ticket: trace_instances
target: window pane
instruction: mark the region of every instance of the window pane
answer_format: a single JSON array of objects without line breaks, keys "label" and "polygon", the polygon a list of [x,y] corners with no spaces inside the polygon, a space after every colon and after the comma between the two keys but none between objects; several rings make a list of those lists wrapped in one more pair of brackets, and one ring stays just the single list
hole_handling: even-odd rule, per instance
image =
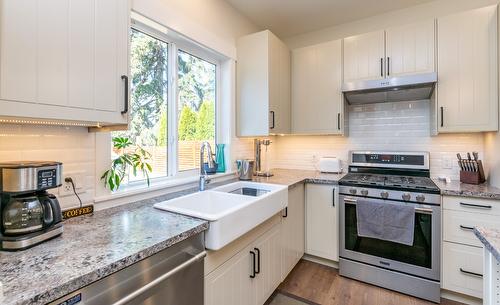
[{"label": "window pane", "polygon": [[[131,91],[129,127],[129,131],[115,132],[111,136],[128,137],[135,144],[141,146],[151,154],[151,163],[153,171],[149,177],[156,177],[167,176],[167,104],[168,72],[167,68],[168,58],[168,44],[139,31],[132,29],[131,34]],[[139,174],[136,178],[131,172],[125,180],[130,181],[146,179]],[[114,159],[119,151],[113,150],[112,156]],[[134,150],[135,146],[128,150]]]},{"label": "window pane", "polygon": [[183,51],[179,50],[178,59],[178,84],[179,88],[178,115],[178,162],[180,171],[195,169],[200,167],[199,160],[199,150],[202,142],[209,141],[215,153],[215,120],[216,88],[216,67],[215,65]]}]

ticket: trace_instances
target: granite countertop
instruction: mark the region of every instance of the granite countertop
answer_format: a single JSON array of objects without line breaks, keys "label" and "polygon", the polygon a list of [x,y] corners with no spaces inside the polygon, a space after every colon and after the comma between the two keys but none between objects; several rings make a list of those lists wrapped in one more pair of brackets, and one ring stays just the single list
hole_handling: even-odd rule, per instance
[{"label": "granite countertop", "polygon": [[196,190],[193,189],[96,212],[93,215],[70,219],[64,222],[64,233],[59,237],[23,251],[15,252],[0,252],[0,281],[3,286],[3,297],[0,301],[1,305],[36,304],[45,304],[122,269],[207,229],[209,224],[205,221],[159,210],[153,208],[154,203],[191,193]]},{"label": "granite countertop", "polygon": [[484,245],[489,252],[491,252],[494,257],[499,261],[500,261],[500,231],[495,229],[491,229],[479,227],[474,228],[474,230],[475,234],[478,238]]},{"label": "granite countertop", "polygon": [[435,179],[434,181],[436,185],[440,188],[442,196],[443,195],[457,196],[466,197],[500,200],[500,189],[489,185],[486,183],[475,185],[462,183],[459,181],[451,181],[450,183],[446,183],[440,180]]},{"label": "granite countertop", "polygon": [[275,175],[271,177],[254,177],[253,181],[257,182],[277,184],[287,185],[291,188],[297,184],[302,183],[329,184],[337,184],[340,179],[345,176],[345,173],[335,174],[322,173],[318,171],[314,170],[306,170],[284,169],[272,169],[271,172]]}]

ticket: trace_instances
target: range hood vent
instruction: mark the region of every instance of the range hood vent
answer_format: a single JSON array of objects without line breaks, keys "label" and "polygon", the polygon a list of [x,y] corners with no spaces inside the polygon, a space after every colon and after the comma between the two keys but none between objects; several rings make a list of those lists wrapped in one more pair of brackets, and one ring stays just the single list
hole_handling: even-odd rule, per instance
[{"label": "range hood vent", "polygon": [[430,99],[433,93],[437,79],[437,73],[427,73],[397,77],[375,80],[360,81],[344,83],[342,87],[342,91],[348,103],[352,105],[388,102],[410,101],[419,100]]}]

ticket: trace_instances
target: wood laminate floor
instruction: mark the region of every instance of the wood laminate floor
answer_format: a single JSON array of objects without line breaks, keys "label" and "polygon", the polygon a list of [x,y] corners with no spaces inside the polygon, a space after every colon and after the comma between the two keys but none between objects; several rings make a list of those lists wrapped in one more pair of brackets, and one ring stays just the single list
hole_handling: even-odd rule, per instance
[{"label": "wood laminate floor", "polygon": [[[354,280],[339,276],[338,271],[333,268],[304,260],[301,260],[277,290],[286,295],[296,296],[312,304],[331,305],[435,305],[435,303],[430,302],[364,283]],[[463,304],[445,299],[441,299],[441,304],[446,305],[465,305]]]}]

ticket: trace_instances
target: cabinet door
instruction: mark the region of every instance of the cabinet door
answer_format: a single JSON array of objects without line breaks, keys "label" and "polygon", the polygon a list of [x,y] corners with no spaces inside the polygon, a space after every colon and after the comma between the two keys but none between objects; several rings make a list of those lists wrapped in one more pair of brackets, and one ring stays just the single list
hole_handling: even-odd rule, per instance
[{"label": "cabinet door", "polygon": [[247,247],[210,274],[205,277],[205,300],[204,304],[209,305],[232,305],[236,304],[247,305],[256,305],[256,296],[255,283],[257,278],[252,279],[250,276],[253,272],[253,258],[250,252],[253,248]]},{"label": "cabinet door", "polygon": [[289,190],[288,201],[288,205],[286,213],[282,219],[282,226],[281,224],[282,233],[281,238],[282,244],[281,248],[282,252],[282,279],[283,281],[304,254],[305,230],[304,223],[305,221],[304,206],[305,195],[303,183]]},{"label": "cabinet door", "polygon": [[380,79],[385,78],[385,52],[384,31],[378,31],[345,38],[343,39],[344,49],[344,82],[356,81],[357,80]]},{"label": "cabinet door", "polygon": [[343,98],[341,90],[342,80],[342,45],[341,40],[337,40],[313,46],[298,49],[293,51],[292,60],[292,132],[296,134],[338,134],[342,133],[343,126],[342,122],[343,112]]},{"label": "cabinet door", "polygon": [[338,214],[338,186],[326,185],[306,184],[306,253],[323,258],[331,260],[338,261],[339,249]]},{"label": "cabinet door", "polygon": [[483,249],[479,247],[474,247],[447,242],[443,242],[443,247],[442,288],[456,292],[480,298],[483,296],[483,280],[481,276],[483,272]]},{"label": "cabinet door", "polygon": [[427,20],[422,22],[391,28],[386,30],[386,68],[388,77],[406,75],[406,74],[427,73],[435,71],[434,63],[435,51],[435,20]]},{"label": "cabinet door", "polygon": [[291,65],[290,52],[288,48],[284,43],[271,33],[270,32],[269,39],[269,120],[269,133],[274,134],[286,134],[290,133],[290,98],[291,94],[290,81]]},{"label": "cabinet door", "polygon": [[497,6],[495,5],[444,17],[438,19],[438,87],[437,96],[438,132],[474,132],[498,130],[498,77],[497,40]]},{"label": "cabinet door", "polygon": [[41,119],[56,119],[77,121],[98,122],[106,124],[121,124],[127,122],[127,116],[120,114],[125,105],[125,85],[120,76],[128,74],[128,42],[130,7],[129,1],[115,0],[75,0],[71,1],[59,0],[50,1],[32,0],[5,0],[0,3],[0,116],[30,117]]},{"label": "cabinet door", "polygon": [[259,305],[264,304],[281,282],[281,234],[280,225],[276,225],[269,231],[256,241],[255,246],[257,252],[260,252],[260,272],[256,278],[256,304]]}]

